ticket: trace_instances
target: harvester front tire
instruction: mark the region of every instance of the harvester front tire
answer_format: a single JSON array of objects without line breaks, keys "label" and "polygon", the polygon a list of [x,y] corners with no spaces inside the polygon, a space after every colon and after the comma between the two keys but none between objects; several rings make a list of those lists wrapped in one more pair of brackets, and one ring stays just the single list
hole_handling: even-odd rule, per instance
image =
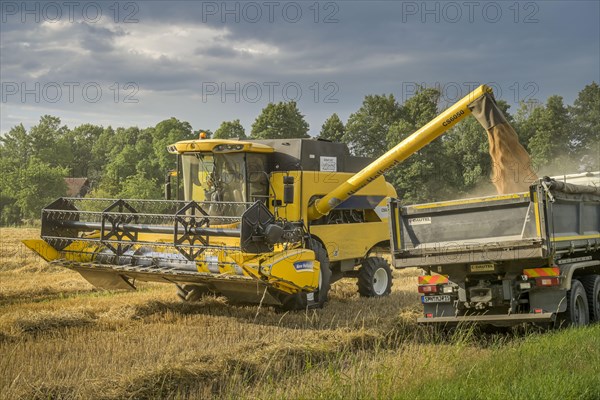
[{"label": "harvester front tire", "polygon": [[590,322],[600,322],[600,275],[588,275],[580,278],[581,282],[584,286],[587,297],[590,316],[589,318]]},{"label": "harvester front tire", "polygon": [[363,261],[358,273],[358,291],[361,297],[381,297],[389,295],[391,293],[392,281],[392,272],[389,263],[384,259],[380,257],[368,257]]},{"label": "harvester front tire", "polygon": [[590,316],[587,297],[583,284],[578,279],[572,279],[571,288],[566,294],[567,304],[567,310],[559,316],[559,322],[563,325],[574,327],[576,327],[588,325]]},{"label": "harvester front tire", "polygon": [[285,294],[281,294],[279,298],[282,304],[281,308],[286,311],[292,311],[305,309],[309,306],[323,308],[328,299],[328,293],[330,289],[332,273],[329,264],[329,260],[325,249],[320,242],[311,239],[311,248],[315,253],[316,259],[320,264],[320,286],[313,294],[314,301],[309,304],[307,293],[300,293],[289,295]]}]

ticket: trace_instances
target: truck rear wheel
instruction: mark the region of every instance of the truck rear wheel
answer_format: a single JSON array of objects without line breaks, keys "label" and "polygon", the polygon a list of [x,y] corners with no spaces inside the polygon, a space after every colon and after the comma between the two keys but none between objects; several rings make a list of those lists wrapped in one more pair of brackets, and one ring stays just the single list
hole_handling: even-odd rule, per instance
[{"label": "truck rear wheel", "polygon": [[328,300],[328,293],[330,289],[332,273],[329,264],[327,252],[320,242],[311,239],[311,248],[315,253],[316,259],[320,264],[319,288],[312,293],[280,294],[278,297],[282,304],[281,308],[286,311],[301,310],[309,307],[316,308],[322,308]]},{"label": "truck rear wheel", "polygon": [[589,311],[589,318],[590,322],[600,322],[600,275],[589,275],[580,278],[585,290],[587,296]]},{"label": "truck rear wheel", "polygon": [[392,272],[390,266],[386,260],[380,257],[368,257],[363,262],[358,274],[358,291],[361,297],[380,297],[389,295],[391,293],[392,279]]},{"label": "truck rear wheel", "polygon": [[576,279],[572,279],[571,288],[566,294],[567,302],[567,309],[560,318],[560,322],[568,326],[571,326],[575,327],[588,325],[590,317],[586,293],[584,287],[580,281]]}]

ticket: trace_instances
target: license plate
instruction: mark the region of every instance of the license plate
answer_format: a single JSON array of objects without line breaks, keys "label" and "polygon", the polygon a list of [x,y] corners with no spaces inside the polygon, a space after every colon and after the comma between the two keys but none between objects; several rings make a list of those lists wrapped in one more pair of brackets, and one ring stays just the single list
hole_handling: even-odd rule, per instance
[{"label": "license plate", "polygon": [[451,302],[451,297],[448,295],[434,295],[432,296],[422,296],[422,303],[446,303]]}]

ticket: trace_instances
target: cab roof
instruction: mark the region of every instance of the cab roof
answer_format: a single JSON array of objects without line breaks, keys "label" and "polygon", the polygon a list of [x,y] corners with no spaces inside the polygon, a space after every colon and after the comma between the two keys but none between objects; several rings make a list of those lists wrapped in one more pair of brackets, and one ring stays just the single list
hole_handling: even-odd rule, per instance
[{"label": "cab roof", "polygon": [[170,154],[178,154],[190,152],[206,152],[221,153],[240,152],[263,153],[270,153],[274,152],[274,148],[265,144],[253,142],[236,140],[216,139],[199,139],[195,140],[191,140],[181,141],[166,147]]}]

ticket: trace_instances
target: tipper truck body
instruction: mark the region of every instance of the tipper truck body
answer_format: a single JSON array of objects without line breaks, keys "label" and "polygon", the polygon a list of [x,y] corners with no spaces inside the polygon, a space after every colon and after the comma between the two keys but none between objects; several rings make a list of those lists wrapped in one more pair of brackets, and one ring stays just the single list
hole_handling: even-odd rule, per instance
[{"label": "tipper truck body", "polygon": [[[418,267],[424,271],[418,282],[418,289],[422,296],[423,312],[420,323],[453,325],[469,321],[501,326],[508,326],[526,322],[545,324],[564,323],[575,325],[583,325],[600,319],[599,291],[600,281],[600,185],[594,185],[599,173],[590,173],[591,185],[571,184],[562,179],[543,178],[531,186],[529,192],[403,206],[399,200],[390,200],[390,221],[392,256],[395,268]],[[586,174],[571,177],[580,183]]]}]

